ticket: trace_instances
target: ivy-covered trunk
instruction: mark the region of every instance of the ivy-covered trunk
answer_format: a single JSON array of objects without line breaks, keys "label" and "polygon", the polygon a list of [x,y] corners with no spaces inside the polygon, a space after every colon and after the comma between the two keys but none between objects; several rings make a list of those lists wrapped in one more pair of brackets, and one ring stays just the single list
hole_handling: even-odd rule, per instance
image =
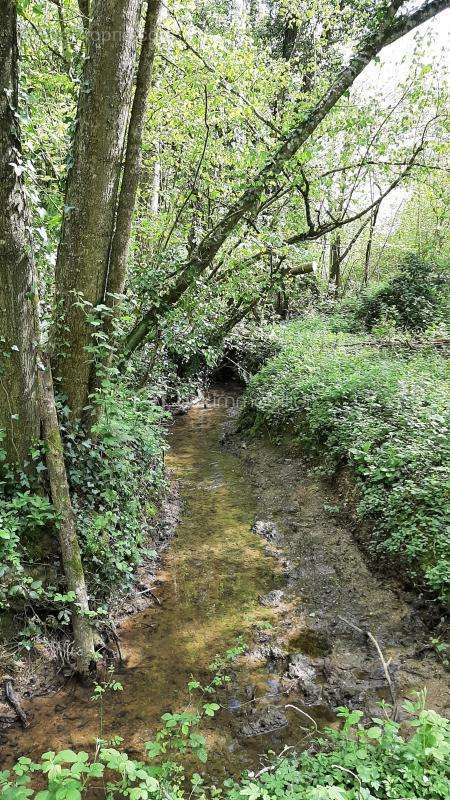
[{"label": "ivy-covered trunk", "polygon": [[55,363],[55,377],[57,388],[65,394],[74,419],[79,419],[88,402],[94,356],[92,350],[96,343],[94,314],[104,299],[126,127],[129,109],[141,0],[96,0],[92,7],[85,64],[80,89],[72,162],[67,179],[62,230],[56,265],[57,332]]},{"label": "ivy-covered trunk", "polygon": [[94,656],[94,639],[88,616],[89,606],[82,562],[71,503],[49,365],[45,366],[40,344],[39,313],[37,279],[29,230],[27,207],[21,179],[20,131],[18,121],[18,93],[17,20],[14,0],[1,0],[0,5],[0,309],[0,334],[2,338],[0,425],[5,431],[4,443],[8,460],[23,468],[31,443],[39,438],[42,419],[51,497],[58,518],[60,549],[68,590],[74,593],[75,601],[72,621],[79,673],[87,673]]},{"label": "ivy-covered trunk", "polygon": [[36,371],[36,339],[37,323],[35,302],[36,280],[22,180],[22,164],[18,123],[18,56],[16,6],[14,0],[3,0],[0,4],[0,438],[0,448],[6,451],[7,460],[22,467],[32,443],[39,435],[39,416]]}]

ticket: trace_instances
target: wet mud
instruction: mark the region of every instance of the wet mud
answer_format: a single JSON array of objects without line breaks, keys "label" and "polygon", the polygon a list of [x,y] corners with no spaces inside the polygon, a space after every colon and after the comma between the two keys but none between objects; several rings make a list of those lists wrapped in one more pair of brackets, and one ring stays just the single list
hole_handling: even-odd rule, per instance
[{"label": "wet mud", "polygon": [[442,713],[448,713],[448,675],[430,646],[430,632],[399,586],[372,571],[348,528],[329,511],[336,499],[331,489],[313,477],[299,456],[264,441],[245,441],[232,431],[240,396],[232,387],[211,392],[204,407],[198,404],[173,422],[167,465],[178,486],[181,509],[175,535],[163,558],[163,568],[150,583],[157,600],[148,605],[147,580],[141,573],[143,610],[135,611],[135,598],[124,599],[118,632],[125,664],[115,672],[124,690],[107,696],[100,726],[98,706],[91,701],[92,690],[71,680],[57,692],[23,702],[32,724],[24,732],[15,724],[1,735],[0,766],[9,766],[21,753],[35,757],[47,750],[65,747],[91,749],[96,737],[122,736],[129,755],[142,756],[144,743],[156,733],[161,713],[183,709],[189,702],[186,686],[192,674],[202,682],[210,677],[209,662],[241,638],[247,643],[247,652],[231,668],[231,684],[220,694],[221,711],[205,730],[211,756],[206,769],[219,780],[228,774],[259,767],[261,754],[269,748],[279,752],[286,746],[303,747],[310,729],[335,722],[335,708],[340,705],[358,706],[369,714],[380,712],[377,703],[391,700],[382,663],[372,643],[350,625],[370,630],[383,650],[399,701],[426,685],[430,705]]}]

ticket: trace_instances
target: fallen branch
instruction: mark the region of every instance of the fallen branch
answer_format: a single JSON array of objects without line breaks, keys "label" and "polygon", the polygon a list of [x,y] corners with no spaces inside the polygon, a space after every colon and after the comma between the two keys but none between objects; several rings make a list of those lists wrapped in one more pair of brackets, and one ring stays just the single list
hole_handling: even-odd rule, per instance
[{"label": "fallen branch", "polygon": [[393,714],[394,720],[396,715],[397,701],[395,689],[388,667],[388,663],[386,662],[377,640],[370,631],[362,629],[342,616],[338,615],[338,618],[359,633],[367,637],[374,646],[380,659],[389,689],[394,708],[393,709]]},{"label": "fallen branch", "polygon": [[117,650],[119,660],[119,664],[122,665],[124,662],[120,644],[120,639],[113,623],[110,623],[107,627],[107,631],[114,643]]},{"label": "fallen branch", "polygon": [[22,708],[19,700],[13,688],[14,679],[8,675],[4,675],[4,688],[6,700],[15,712],[20,721],[23,728],[27,728],[29,725],[28,719],[26,714]]},{"label": "fallen branch", "polygon": [[339,346],[348,348],[357,347],[364,347],[368,346],[380,348],[385,348],[389,347],[394,348],[404,348],[417,349],[431,347],[448,347],[450,344],[450,339],[443,339],[430,340],[420,339],[408,341],[392,340],[364,340],[357,342],[340,343]]}]

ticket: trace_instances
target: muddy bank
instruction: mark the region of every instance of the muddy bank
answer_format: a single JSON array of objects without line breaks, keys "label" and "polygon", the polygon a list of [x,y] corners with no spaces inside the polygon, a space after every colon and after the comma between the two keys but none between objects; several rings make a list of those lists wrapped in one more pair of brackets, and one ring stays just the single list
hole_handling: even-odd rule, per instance
[{"label": "muddy bank", "polygon": [[[374,644],[351,626],[372,632],[380,646],[388,663],[399,705],[416,690],[426,686],[429,706],[446,716],[450,716],[449,674],[434,651],[431,640],[436,634],[429,627],[426,616],[419,613],[420,600],[403,590],[401,581],[372,568],[368,559],[357,545],[351,526],[340,520],[337,512],[341,499],[337,491],[315,476],[301,457],[287,445],[272,446],[268,441],[243,439],[234,433],[230,424],[225,444],[242,459],[254,489],[260,518],[255,527],[267,542],[266,551],[279,558],[286,575],[286,588],[278,600],[291,608],[276,636],[279,646],[286,639],[302,653],[299,664],[302,675],[290,685],[299,692],[306,707],[321,703],[331,708],[344,704],[376,714],[379,700],[392,701],[383,666]],[[288,664],[288,678],[298,669]],[[289,680],[285,680],[285,688],[289,694]]]},{"label": "muddy bank", "polygon": [[[136,612],[136,592],[117,603],[118,632],[125,665],[116,671],[125,691],[109,695],[104,710],[102,737],[123,736],[129,755],[142,756],[143,745],[156,731],[161,713],[186,707],[186,685],[192,673],[202,681],[209,677],[209,662],[243,636],[249,651],[231,669],[232,682],[219,698],[223,709],[206,731],[211,757],[207,770],[218,779],[258,765],[260,754],[269,748],[279,751],[286,745],[303,746],[306,714],[319,725],[334,720],[333,708],[344,703],[374,712],[377,700],[390,698],[382,665],[373,647],[339,617],[372,631],[384,650],[400,698],[427,684],[430,706],[445,712],[447,677],[429,647],[429,633],[399,587],[371,573],[348,528],[338,524],[329,509],[336,500],[326,487],[311,477],[301,459],[261,441],[248,442],[230,434],[239,398],[230,388],[213,393],[204,408],[198,405],[174,422],[167,462],[179,485],[181,513],[176,533],[157,576],[141,574],[139,600],[145,607]],[[7,766],[20,754],[38,755],[46,750],[67,747],[89,749],[99,732],[99,709],[91,701],[92,690],[71,681],[56,693],[24,704],[32,725],[23,733],[17,724],[2,736],[0,765]],[[150,603],[146,589],[151,588],[159,602]]]},{"label": "muddy bank", "polygon": [[[36,700],[62,690],[73,679],[75,662],[71,638],[51,638],[44,633],[35,638],[32,651],[19,653],[14,642],[9,648],[6,636],[0,650],[0,757],[2,743],[5,739],[7,728],[18,725],[18,716],[6,699],[5,676],[11,676],[14,692],[21,706],[32,710]],[[107,619],[100,629],[104,646],[100,654],[100,670],[104,671],[107,666],[121,659],[122,655],[118,631],[126,618],[153,606],[159,602],[154,585],[161,570],[165,552],[178,526],[180,515],[180,500],[176,481],[169,481],[168,489],[161,499],[157,516],[148,527],[148,536],[145,543],[149,555],[144,556],[135,574],[133,584],[126,592],[122,589],[113,591],[108,601],[109,614]]]}]

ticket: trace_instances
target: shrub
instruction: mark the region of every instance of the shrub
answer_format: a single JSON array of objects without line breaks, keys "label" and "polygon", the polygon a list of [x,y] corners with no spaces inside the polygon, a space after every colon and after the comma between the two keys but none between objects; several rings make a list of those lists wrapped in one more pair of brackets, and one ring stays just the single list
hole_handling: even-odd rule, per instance
[{"label": "shrub", "polygon": [[357,511],[360,517],[371,521],[373,532],[372,547],[401,557],[408,564],[410,573],[418,582],[423,582],[442,600],[450,588],[449,535],[446,531],[446,508],[442,490],[448,472],[447,445],[448,383],[444,378],[446,366],[443,358],[429,351],[412,356],[361,337],[332,332],[321,318],[288,325],[280,335],[283,345],[281,353],[266,364],[248,385],[245,414],[252,413],[256,422],[280,430],[291,425],[299,442],[313,455],[323,459],[330,474],[345,464],[351,466],[359,491],[360,500]]},{"label": "shrub", "polygon": [[[123,386],[113,386],[105,379],[102,389],[103,414],[88,438],[69,427],[64,407],[59,412],[65,443],[67,468],[89,590],[94,603],[107,599],[113,590],[122,589],[131,582],[136,564],[140,561],[146,548],[147,537],[163,482],[164,412],[147,399],[131,393]],[[70,605],[73,599],[65,593],[64,577],[60,568],[55,515],[46,492],[46,469],[41,447],[37,446],[30,455],[42,483],[34,482],[26,475],[13,475],[4,462],[2,466],[0,490],[0,610],[12,609],[28,617],[32,614],[34,623],[57,626],[70,623]],[[23,641],[27,647],[31,645],[27,636]]]},{"label": "shrub", "polygon": [[420,332],[445,319],[445,305],[448,295],[443,290],[445,283],[444,275],[438,271],[437,267],[424,261],[415,254],[409,254],[400,266],[399,273],[380,286],[365,292],[359,300],[351,299],[342,305],[338,314],[341,320],[345,320],[347,329],[354,330],[362,326],[370,332],[386,320],[401,330]]}]

